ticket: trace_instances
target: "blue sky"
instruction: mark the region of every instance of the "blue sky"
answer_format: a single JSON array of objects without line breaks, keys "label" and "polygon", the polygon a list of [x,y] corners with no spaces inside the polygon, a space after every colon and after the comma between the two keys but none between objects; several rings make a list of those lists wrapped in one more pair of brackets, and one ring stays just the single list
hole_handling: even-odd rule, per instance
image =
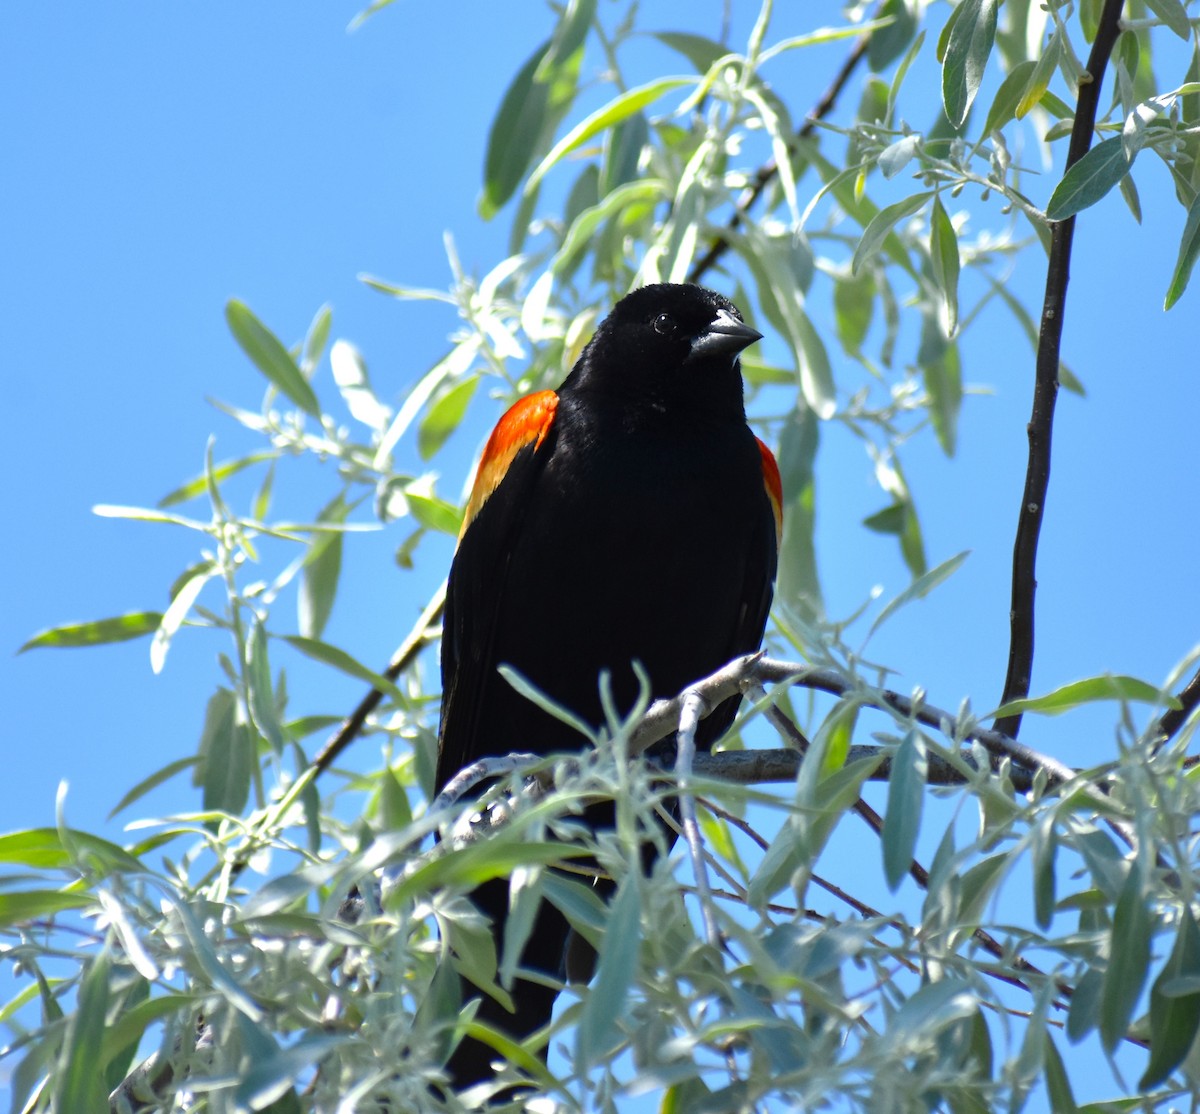
[{"label": "blue sky", "polygon": [[[165,606],[168,585],[196,557],[194,540],[175,530],[93,517],[95,503],[151,504],[201,467],[210,433],[222,458],[251,444],[205,397],[256,408],[263,383],[227,333],[222,307],[237,296],[291,344],[323,303],[333,304],[334,332],[365,351],[378,392],[394,405],[441,353],[452,319],[431,305],[402,306],[361,285],[360,271],[416,286],[444,287],[449,280],[441,234],[453,229],[466,268],[483,274],[505,255],[506,213],[489,226],[475,215],[488,122],[509,78],[553,24],[542,4],[396,4],[348,34],[356,3],[225,3],[195,6],[136,3],[56,9],[11,6],[0,46],[0,102],[7,153],[0,202],[5,217],[0,267],[7,347],[8,448],[4,487],[9,540],[2,553],[6,602],[0,612],[6,775],[0,798],[3,829],[51,824],[58,781],[69,781],[68,815],[73,825],[120,834],[104,816],[131,783],[194,748],[215,675],[213,636],[183,633],[161,675],[150,674],[147,640],[97,650],[14,652],[35,631],[54,624]],[[1166,316],[1160,310],[1183,221],[1162,169],[1145,156],[1137,168],[1146,220],[1138,229],[1115,194],[1079,220],[1063,353],[1090,393],[1060,398],[1050,499],[1041,553],[1035,692],[1106,670],[1158,680],[1199,640],[1195,557],[1200,541],[1193,496],[1197,288]],[[966,401],[957,460],[915,443],[904,462],[922,508],[931,564],[971,548],[969,562],[932,598],[905,611],[872,642],[873,657],[900,669],[899,688],[923,683],[936,703],[953,708],[968,694],[979,711],[997,702],[1006,658],[1010,547],[1023,476],[1032,355],[1006,315],[991,309],[965,344],[965,378],[995,392]],[[883,503],[858,445],[831,430],[819,493],[818,544],[832,613],[849,614],[877,583],[890,598],[908,582],[889,542],[864,533],[857,523]],[[449,550],[410,575],[390,563],[400,532],[372,543],[350,568],[327,637],[368,663],[383,664],[443,573]],[[1073,764],[1100,761],[1114,752],[1110,715],[1026,722],[1026,740]],[[780,73],[780,87],[821,91],[845,48],[792,55],[803,73]],[[345,711],[359,699],[360,686],[331,676],[310,699],[324,711]],[[195,808],[199,799],[184,777],[151,798],[157,813]],[[1030,252],[1012,282],[1032,308],[1040,304],[1041,258]],[[477,429],[458,434],[461,470],[442,489],[453,494],[491,414],[480,406]],[[837,20],[835,4],[806,5],[804,26],[780,26],[779,35]],[[646,3],[645,23],[673,28],[673,5]],[[720,3],[696,5],[689,26],[715,29]],[[1043,206],[1054,177],[1027,186]],[[331,397],[327,363],[320,389]]]}]

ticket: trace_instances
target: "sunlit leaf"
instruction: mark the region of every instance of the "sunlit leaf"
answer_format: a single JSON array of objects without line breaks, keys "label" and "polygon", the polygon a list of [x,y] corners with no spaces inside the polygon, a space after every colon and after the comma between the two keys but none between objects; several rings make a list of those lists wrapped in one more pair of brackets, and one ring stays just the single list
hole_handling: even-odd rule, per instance
[{"label": "sunlit leaf", "polygon": [[1184,229],[1181,239],[1178,257],[1164,303],[1164,310],[1169,310],[1174,306],[1187,288],[1190,276],[1200,251],[1200,192],[1189,207]]},{"label": "sunlit leaf", "polygon": [[260,321],[246,305],[235,299],[226,304],[226,319],[230,329],[241,348],[265,377],[289,399],[312,417],[320,417],[320,406],[315,394],[287,349],[269,329]]},{"label": "sunlit leaf", "polygon": [[1070,683],[1042,696],[1012,701],[1000,707],[992,715],[1001,717],[1019,713],[1034,712],[1050,715],[1060,714],[1086,703],[1107,700],[1119,700],[1179,707],[1177,700],[1163,694],[1159,688],[1140,679],[1124,675],[1105,674]]},{"label": "sunlit leaf", "polygon": [[163,616],[158,612],[137,612],[106,619],[74,624],[68,624],[42,631],[22,645],[17,653],[22,653],[30,649],[51,647],[66,648],[84,647],[124,641],[154,633],[160,626]]},{"label": "sunlit leaf", "polygon": [[946,116],[954,127],[960,127],[965,122],[968,112],[981,84],[995,38],[999,0],[964,0],[955,10],[953,26],[949,30],[943,62],[942,91]]}]

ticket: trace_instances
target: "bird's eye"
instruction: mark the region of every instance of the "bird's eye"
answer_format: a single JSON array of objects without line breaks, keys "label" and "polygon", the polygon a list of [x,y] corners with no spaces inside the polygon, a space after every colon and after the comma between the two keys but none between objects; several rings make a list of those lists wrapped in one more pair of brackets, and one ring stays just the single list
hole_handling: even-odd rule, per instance
[{"label": "bird's eye", "polygon": [[658,334],[667,335],[672,334],[676,329],[676,321],[668,314],[664,313],[657,316],[653,322],[653,327]]}]

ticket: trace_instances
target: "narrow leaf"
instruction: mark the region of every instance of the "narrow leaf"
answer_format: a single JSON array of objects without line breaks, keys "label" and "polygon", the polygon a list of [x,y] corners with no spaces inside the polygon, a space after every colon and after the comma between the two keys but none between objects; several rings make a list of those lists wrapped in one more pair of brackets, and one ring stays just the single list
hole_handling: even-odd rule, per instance
[{"label": "narrow leaf", "polygon": [[1099,201],[1128,173],[1130,165],[1126,157],[1121,136],[1114,136],[1096,145],[1068,170],[1055,189],[1047,206],[1046,215],[1048,219],[1057,221],[1067,219]]},{"label": "narrow leaf", "polygon": [[22,645],[18,654],[31,649],[48,647],[69,648],[99,645],[129,640],[150,634],[157,630],[163,620],[162,612],[137,612],[111,618],[76,624],[69,624],[42,631]]},{"label": "narrow leaf", "polygon": [[852,272],[857,275],[863,263],[877,253],[896,225],[921,210],[933,194],[927,191],[912,196],[888,206],[881,210],[869,221],[855,250],[852,261]]},{"label": "narrow leaf", "polygon": [[1114,910],[1108,967],[1105,972],[1100,1011],[1100,1034],[1104,1049],[1111,1055],[1125,1036],[1148,973],[1153,923],[1140,867],[1135,861],[1130,868]]},{"label": "narrow leaf", "polygon": [[870,629],[871,634],[898,610],[914,600],[923,598],[951,576],[970,555],[970,551],[963,551],[918,578],[905,590],[887,604],[874,621]]},{"label": "narrow leaf", "polygon": [[226,304],[226,319],[229,327],[239,345],[264,376],[296,405],[313,417],[320,417],[320,407],[315,394],[287,349],[278,339],[253,313],[245,304],[235,299]]},{"label": "narrow leaf", "polygon": [[460,425],[480,380],[480,376],[473,375],[456,383],[431,405],[418,427],[417,438],[417,447],[422,460],[429,460],[441,448],[445,441]]},{"label": "narrow leaf", "polygon": [[962,126],[978,91],[995,40],[998,0],[963,0],[956,10],[954,22],[947,41],[943,63],[942,83],[943,101],[947,118],[956,129]]},{"label": "narrow leaf", "polygon": [[620,1019],[637,964],[641,941],[640,909],[638,876],[631,872],[623,878],[614,897],[600,953],[597,975],[585,1000],[577,1032],[576,1059],[579,1064],[590,1066],[605,1050],[610,1036]]},{"label": "narrow leaf", "polygon": [[213,565],[202,565],[177,591],[155,632],[150,649],[151,670],[156,674],[161,673],[172,640],[190,611],[203,587],[218,571]]},{"label": "narrow leaf", "polygon": [[265,628],[260,620],[254,621],[247,651],[247,676],[249,712],[254,725],[277,753],[282,751],[284,739],[276,705],[268,654],[268,638]]},{"label": "narrow leaf", "polygon": [[1132,676],[1106,674],[1067,684],[1043,696],[1012,701],[993,712],[992,716],[1005,716],[1017,713],[1034,712],[1050,715],[1060,714],[1086,703],[1107,700],[1116,700],[1165,705],[1174,709],[1180,706],[1175,698],[1165,695],[1155,686]]},{"label": "narrow leaf", "polygon": [[526,186],[527,191],[534,189],[549,170],[566,155],[599,133],[640,111],[675,88],[697,84],[694,76],[682,77],[664,77],[623,93],[583,120],[556,144],[531,175]]},{"label": "narrow leaf", "polygon": [[881,837],[886,881],[894,891],[908,872],[912,862],[921,819],[927,771],[927,760],[923,743],[917,731],[911,730],[906,733],[893,758],[889,782],[886,813]]},{"label": "narrow leaf", "polygon": [[1200,192],[1189,207],[1184,229],[1181,239],[1179,253],[1168,290],[1164,302],[1164,310],[1169,310],[1174,306],[1186,289],[1197,258],[1200,254]]},{"label": "narrow leaf", "polygon": [[940,197],[935,197],[931,217],[931,239],[930,250],[932,267],[936,283],[943,296],[946,314],[946,335],[952,337],[957,327],[958,311],[958,288],[960,268],[960,258],[957,238],[953,224],[941,202]]},{"label": "narrow leaf", "polygon": [[393,683],[360,663],[350,655],[339,648],[318,640],[297,636],[284,636],[284,640],[305,655],[315,660],[320,661],[365,682],[402,704],[406,699]]},{"label": "narrow leaf", "polygon": [[1191,1047],[1200,1028],[1200,989],[1186,995],[1169,996],[1166,992],[1173,980],[1200,978],[1200,929],[1189,905],[1185,902],[1181,908],[1182,918],[1171,954],[1152,987],[1150,998],[1150,1060],[1138,1085],[1139,1090],[1146,1091],[1162,1084],[1181,1063]]}]

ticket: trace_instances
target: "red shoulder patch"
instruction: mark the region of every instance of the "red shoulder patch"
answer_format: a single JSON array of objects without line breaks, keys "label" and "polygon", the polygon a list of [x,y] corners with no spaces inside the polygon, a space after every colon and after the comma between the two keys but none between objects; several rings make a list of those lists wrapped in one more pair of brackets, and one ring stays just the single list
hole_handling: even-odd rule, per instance
[{"label": "red shoulder patch", "polygon": [[782,488],[781,477],[777,463],[773,454],[766,444],[760,439],[756,437],[761,457],[764,485],[771,505],[775,522],[777,546],[782,542]]},{"label": "red shoulder patch", "polygon": [[530,444],[536,450],[542,443],[553,422],[559,398],[554,390],[545,390],[528,396],[515,403],[500,419],[486,443],[476,474],[459,533],[460,540],[484,504],[501,483],[518,452]]}]

